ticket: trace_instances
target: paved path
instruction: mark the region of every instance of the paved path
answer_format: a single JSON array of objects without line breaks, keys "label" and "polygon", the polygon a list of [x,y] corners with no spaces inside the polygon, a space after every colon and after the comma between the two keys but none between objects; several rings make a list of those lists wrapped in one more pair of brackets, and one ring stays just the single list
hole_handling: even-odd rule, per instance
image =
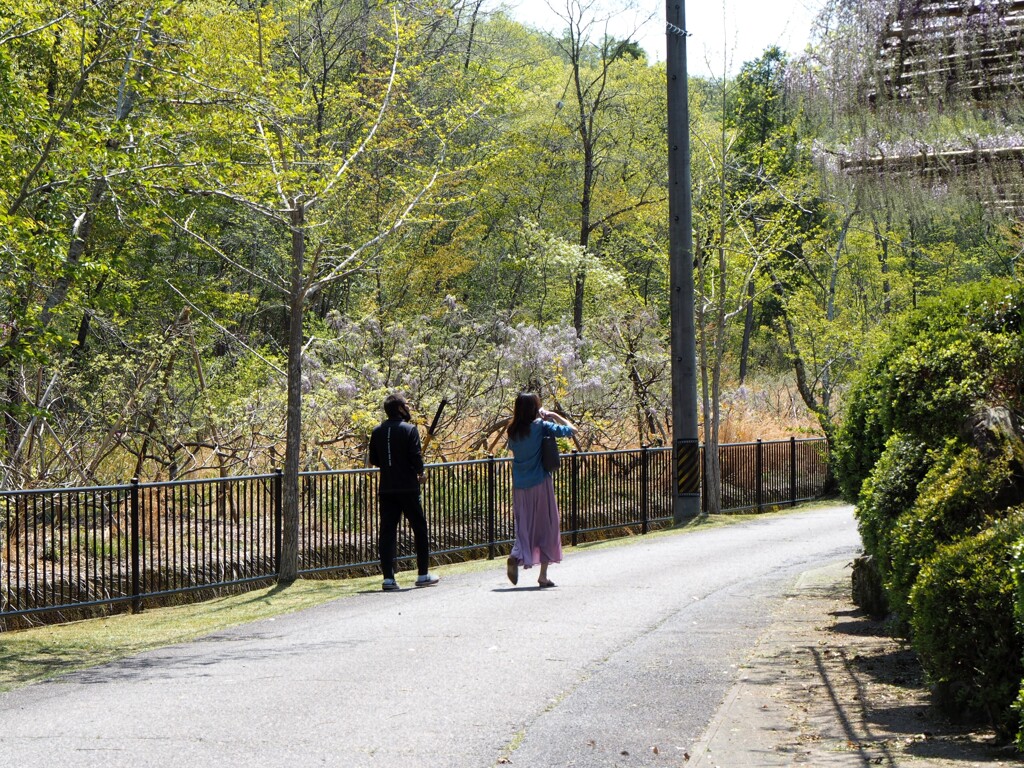
[{"label": "paved path", "polygon": [[849,506],[813,510],[697,532],[640,539],[624,547],[567,550],[565,562],[550,569],[558,588],[540,591],[535,587],[536,569],[521,571],[520,586],[511,589],[498,562],[493,572],[445,575],[437,588],[361,594],[297,614],[259,622],[0,696],[0,766],[390,766],[405,768],[482,768],[508,762],[516,766],[681,766],[705,730],[786,590],[802,572],[854,556],[860,545]]}]

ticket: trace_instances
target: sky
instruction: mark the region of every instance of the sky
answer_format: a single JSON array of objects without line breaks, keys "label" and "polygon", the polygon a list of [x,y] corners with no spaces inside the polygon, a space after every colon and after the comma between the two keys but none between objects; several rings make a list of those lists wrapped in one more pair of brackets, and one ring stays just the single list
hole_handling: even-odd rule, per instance
[{"label": "sky", "polygon": [[[801,53],[807,41],[814,17],[823,5],[823,0],[691,0],[685,6],[686,27],[690,35],[687,41],[687,68],[690,75],[705,76],[737,73],[744,62],[757,58],[770,45],[775,44],[793,54]],[[666,0],[632,0],[639,10],[616,15],[608,31],[615,37],[626,37],[638,23],[647,20],[633,36],[654,60],[664,61],[666,43],[665,24]],[[567,0],[500,0],[512,16],[521,22],[550,32],[560,32],[564,25],[553,9],[564,8]],[[603,8],[621,8],[627,4],[621,0],[603,0]]]}]

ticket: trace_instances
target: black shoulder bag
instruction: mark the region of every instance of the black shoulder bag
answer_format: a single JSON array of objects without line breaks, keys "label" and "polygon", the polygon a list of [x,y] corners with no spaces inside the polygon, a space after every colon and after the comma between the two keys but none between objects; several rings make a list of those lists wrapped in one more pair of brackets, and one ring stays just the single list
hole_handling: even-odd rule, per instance
[{"label": "black shoulder bag", "polygon": [[556,438],[550,435],[545,435],[542,437],[541,456],[541,460],[543,468],[548,474],[552,474],[559,468],[560,460],[559,450]]}]

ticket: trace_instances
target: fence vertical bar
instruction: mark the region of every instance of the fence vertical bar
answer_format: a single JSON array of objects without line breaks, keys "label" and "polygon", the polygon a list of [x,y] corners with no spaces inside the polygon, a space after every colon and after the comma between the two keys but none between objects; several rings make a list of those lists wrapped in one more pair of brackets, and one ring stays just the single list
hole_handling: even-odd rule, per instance
[{"label": "fence vertical bar", "polygon": [[132,477],[130,488],[130,555],[131,609],[132,613],[137,613],[141,610],[140,587],[140,576],[139,567],[140,563],[139,510],[139,481],[138,477]]},{"label": "fence vertical bar", "polygon": [[757,439],[756,444],[755,472],[756,502],[756,508],[759,513],[763,511],[764,490],[763,485],[763,443],[761,439]]},{"label": "fence vertical bar", "polygon": [[[708,453],[707,444],[699,446],[699,451],[701,467],[701,510],[703,515],[707,517],[708,511],[709,498],[708,489],[708,482],[709,474],[707,465],[708,459]],[[721,464],[721,450],[719,447],[719,464]]]},{"label": "fence vertical bar", "polygon": [[797,455],[796,440],[795,436],[790,436],[790,502],[791,506],[796,506],[798,496],[797,491],[797,474],[796,467]]},{"label": "fence vertical bar", "polygon": [[495,559],[495,541],[496,535],[495,528],[496,524],[495,520],[496,516],[496,461],[494,455],[489,455],[487,465],[487,520],[488,542],[488,559],[491,560]]},{"label": "fence vertical bar", "polygon": [[641,445],[641,452],[640,495],[641,517],[641,534],[647,534],[649,525],[649,454],[647,445]]},{"label": "fence vertical bar", "polygon": [[571,546],[577,546],[578,542],[578,530],[579,526],[578,522],[579,502],[579,476],[578,451],[574,450],[571,455],[570,468],[571,468],[570,485],[570,521],[572,530],[571,541]]},{"label": "fence vertical bar", "polygon": [[282,496],[283,492],[283,471],[277,467],[274,471],[273,488],[273,510],[274,532],[274,550],[273,554],[274,572],[276,576],[280,577],[281,569],[281,557],[283,526],[282,512],[283,506]]}]

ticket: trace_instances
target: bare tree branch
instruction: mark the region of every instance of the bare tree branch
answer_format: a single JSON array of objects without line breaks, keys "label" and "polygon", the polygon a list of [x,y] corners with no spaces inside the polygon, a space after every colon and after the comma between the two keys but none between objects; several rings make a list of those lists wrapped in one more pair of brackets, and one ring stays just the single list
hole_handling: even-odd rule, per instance
[{"label": "bare tree branch", "polygon": [[172,290],[190,307],[201,315],[219,330],[229,336],[237,343],[263,362],[274,371],[281,375],[286,375],[286,372],[264,357],[258,352],[249,346],[188,299],[182,291],[181,291],[168,280],[164,280]]}]

